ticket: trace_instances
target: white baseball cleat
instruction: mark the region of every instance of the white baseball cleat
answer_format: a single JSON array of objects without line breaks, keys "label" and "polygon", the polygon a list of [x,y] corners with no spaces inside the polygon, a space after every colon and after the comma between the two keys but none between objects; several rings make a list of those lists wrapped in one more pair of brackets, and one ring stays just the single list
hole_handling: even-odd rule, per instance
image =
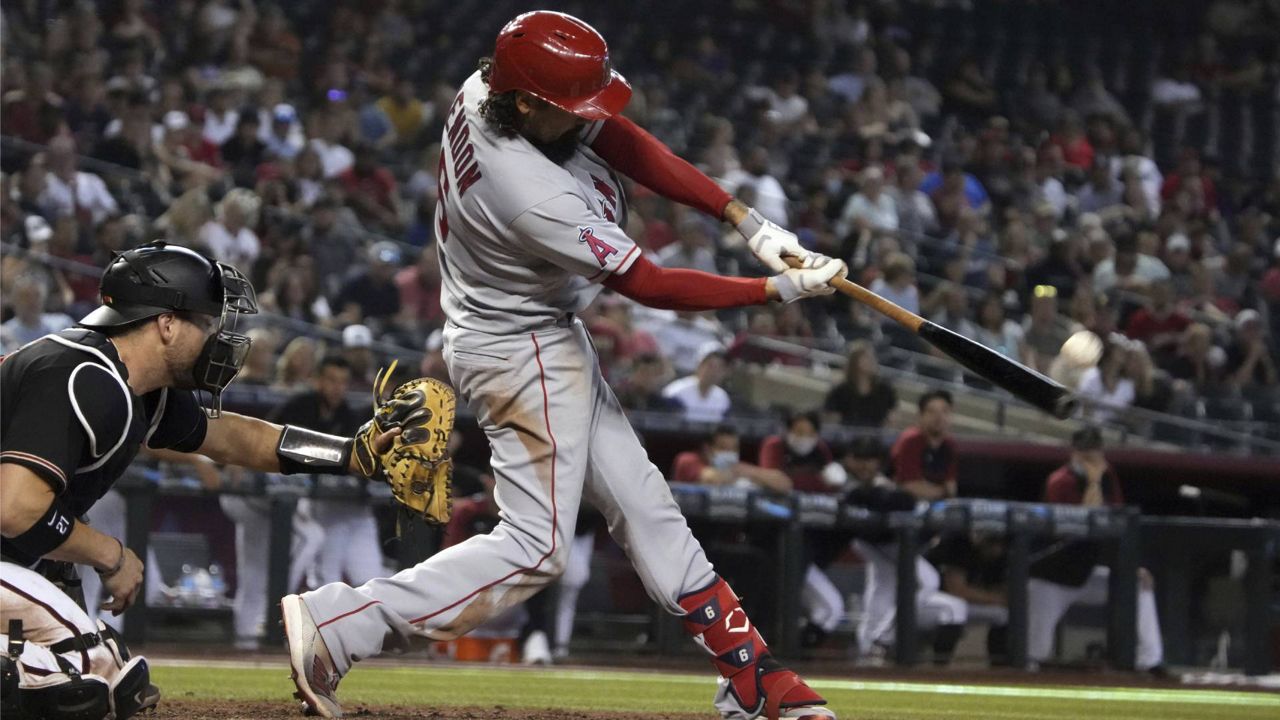
[{"label": "white baseball cleat", "polygon": [[297,688],[295,696],[304,703],[306,713],[328,718],[341,718],[343,714],[335,695],[340,676],[336,671],[329,652],[307,607],[298,594],[291,594],[284,597],[280,602],[285,633],[290,656],[291,676]]}]

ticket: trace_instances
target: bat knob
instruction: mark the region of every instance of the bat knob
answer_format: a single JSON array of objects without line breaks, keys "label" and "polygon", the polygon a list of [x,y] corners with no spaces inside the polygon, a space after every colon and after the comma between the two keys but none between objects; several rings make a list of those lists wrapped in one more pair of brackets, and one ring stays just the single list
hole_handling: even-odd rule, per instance
[{"label": "bat knob", "polygon": [[1066,419],[1074,415],[1080,404],[1079,400],[1072,393],[1066,393],[1054,400],[1051,412],[1057,419]]}]

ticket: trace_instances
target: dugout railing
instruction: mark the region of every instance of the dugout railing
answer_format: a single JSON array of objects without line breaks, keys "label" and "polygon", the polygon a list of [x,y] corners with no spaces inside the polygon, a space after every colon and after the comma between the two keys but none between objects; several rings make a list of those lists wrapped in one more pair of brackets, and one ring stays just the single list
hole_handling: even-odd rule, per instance
[{"label": "dugout railing", "polygon": [[[890,532],[897,545],[897,632],[893,660],[901,667],[915,666],[921,658],[917,621],[915,560],[930,539],[940,533],[977,531],[1005,536],[1008,552],[1009,662],[1015,667],[1027,667],[1027,592],[1034,539],[1087,540],[1102,544],[1104,561],[1111,569],[1106,632],[1110,665],[1119,669],[1134,668],[1138,567],[1147,566],[1154,575],[1168,663],[1180,665],[1197,664],[1194,631],[1195,584],[1204,569],[1236,550],[1244,555],[1244,614],[1238,621],[1243,641],[1242,666],[1247,675],[1271,673],[1275,661],[1268,644],[1280,602],[1275,585],[1280,546],[1280,520],[1142,516],[1133,507],[1095,508],[976,499],[922,503],[912,512],[881,513],[839,502],[835,497],[800,493],[784,496],[732,487],[710,487],[672,483],[673,494],[691,524],[718,526],[745,525],[769,531],[772,542],[763,550],[778,581],[769,595],[775,620],[767,633],[783,655],[799,651],[800,596],[806,564],[806,532],[833,532],[848,538]],[[269,548],[267,644],[274,647],[282,642],[277,600],[286,593],[294,507],[301,497],[338,498],[381,504],[389,502],[383,487],[356,483],[314,483],[302,477],[283,482],[249,483],[220,491],[267,497],[270,506],[271,528]],[[134,469],[116,486],[127,498],[127,544],[140,557],[146,557],[153,508],[166,498],[212,495],[193,481],[185,481],[155,470]],[[402,516],[399,567],[408,567],[435,552],[439,535],[419,521]],[[678,619],[659,612],[654,644],[663,655],[687,651]],[[126,614],[126,640],[146,642],[148,609],[144,595]]]}]

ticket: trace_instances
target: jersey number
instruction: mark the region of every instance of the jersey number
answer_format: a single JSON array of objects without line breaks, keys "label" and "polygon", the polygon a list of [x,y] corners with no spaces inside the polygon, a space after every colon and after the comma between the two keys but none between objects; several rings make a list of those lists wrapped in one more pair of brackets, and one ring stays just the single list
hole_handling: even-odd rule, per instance
[{"label": "jersey number", "polygon": [[446,206],[447,206],[447,195],[449,188],[449,184],[446,172],[445,159],[445,153],[441,150],[438,168],[437,199],[436,211],[437,228],[441,244],[446,242],[449,229]]}]

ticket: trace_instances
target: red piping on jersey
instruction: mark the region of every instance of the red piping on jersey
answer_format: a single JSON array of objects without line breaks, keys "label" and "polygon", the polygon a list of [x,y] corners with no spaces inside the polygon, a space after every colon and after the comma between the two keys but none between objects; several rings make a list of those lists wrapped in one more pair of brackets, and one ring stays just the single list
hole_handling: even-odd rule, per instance
[{"label": "red piping on jersey", "polygon": [[591,146],[598,155],[612,166],[640,184],[669,199],[699,210],[717,219],[722,219],[724,210],[732,199],[728,193],[698,169],[672,152],[667,146],[628,118],[615,115],[604,122]]},{"label": "red piping on jersey", "polygon": [[360,607],[329,619],[321,623],[317,624],[317,630],[326,626],[336,621],[358,613],[374,605],[381,604],[381,601],[373,600]]},{"label": "red piping on jersey", "polygon": [[[1,586],[19,595],[42,608],[70,632],[74,639],[86,634],[79,631],[74,624],[55,611],[54,608],[17,587],[6,581],[0,581]],[[90,660],[86,649],[78,650],[82,656],[82,673],[90,673]]]},{"label": "red piping on jersey", "polygon": [[545,382],[545,370],[540,355],[540,348],[535,333],[530,335],[534,345],[536,358],[540,374],[540,381],[544,402],[544,420],[551,443],[552,454],[551,459],[551,480],[552,528],[550,549],[543,555],[533,567],[517,569],[503,577],[476,590],[459,600],[428,615],[409,620],[410,624],[417,624],[443,613],[472,598],[478,594],[519,574],[536,572],[545,561],[555,553],[557,545],[558,519],[555,490],[556,482],[556,466],[557,444],[550,425],[548,395]]},{"label": "red piping on jersey", "polygon": [[649,307],[674,310],[697,311],[721,309],[763,304],[767,302],[766,278],[731,278],[695,270],[658,267],[641,254],[624,274],[612,274],[602,282],[606,287]]}]

